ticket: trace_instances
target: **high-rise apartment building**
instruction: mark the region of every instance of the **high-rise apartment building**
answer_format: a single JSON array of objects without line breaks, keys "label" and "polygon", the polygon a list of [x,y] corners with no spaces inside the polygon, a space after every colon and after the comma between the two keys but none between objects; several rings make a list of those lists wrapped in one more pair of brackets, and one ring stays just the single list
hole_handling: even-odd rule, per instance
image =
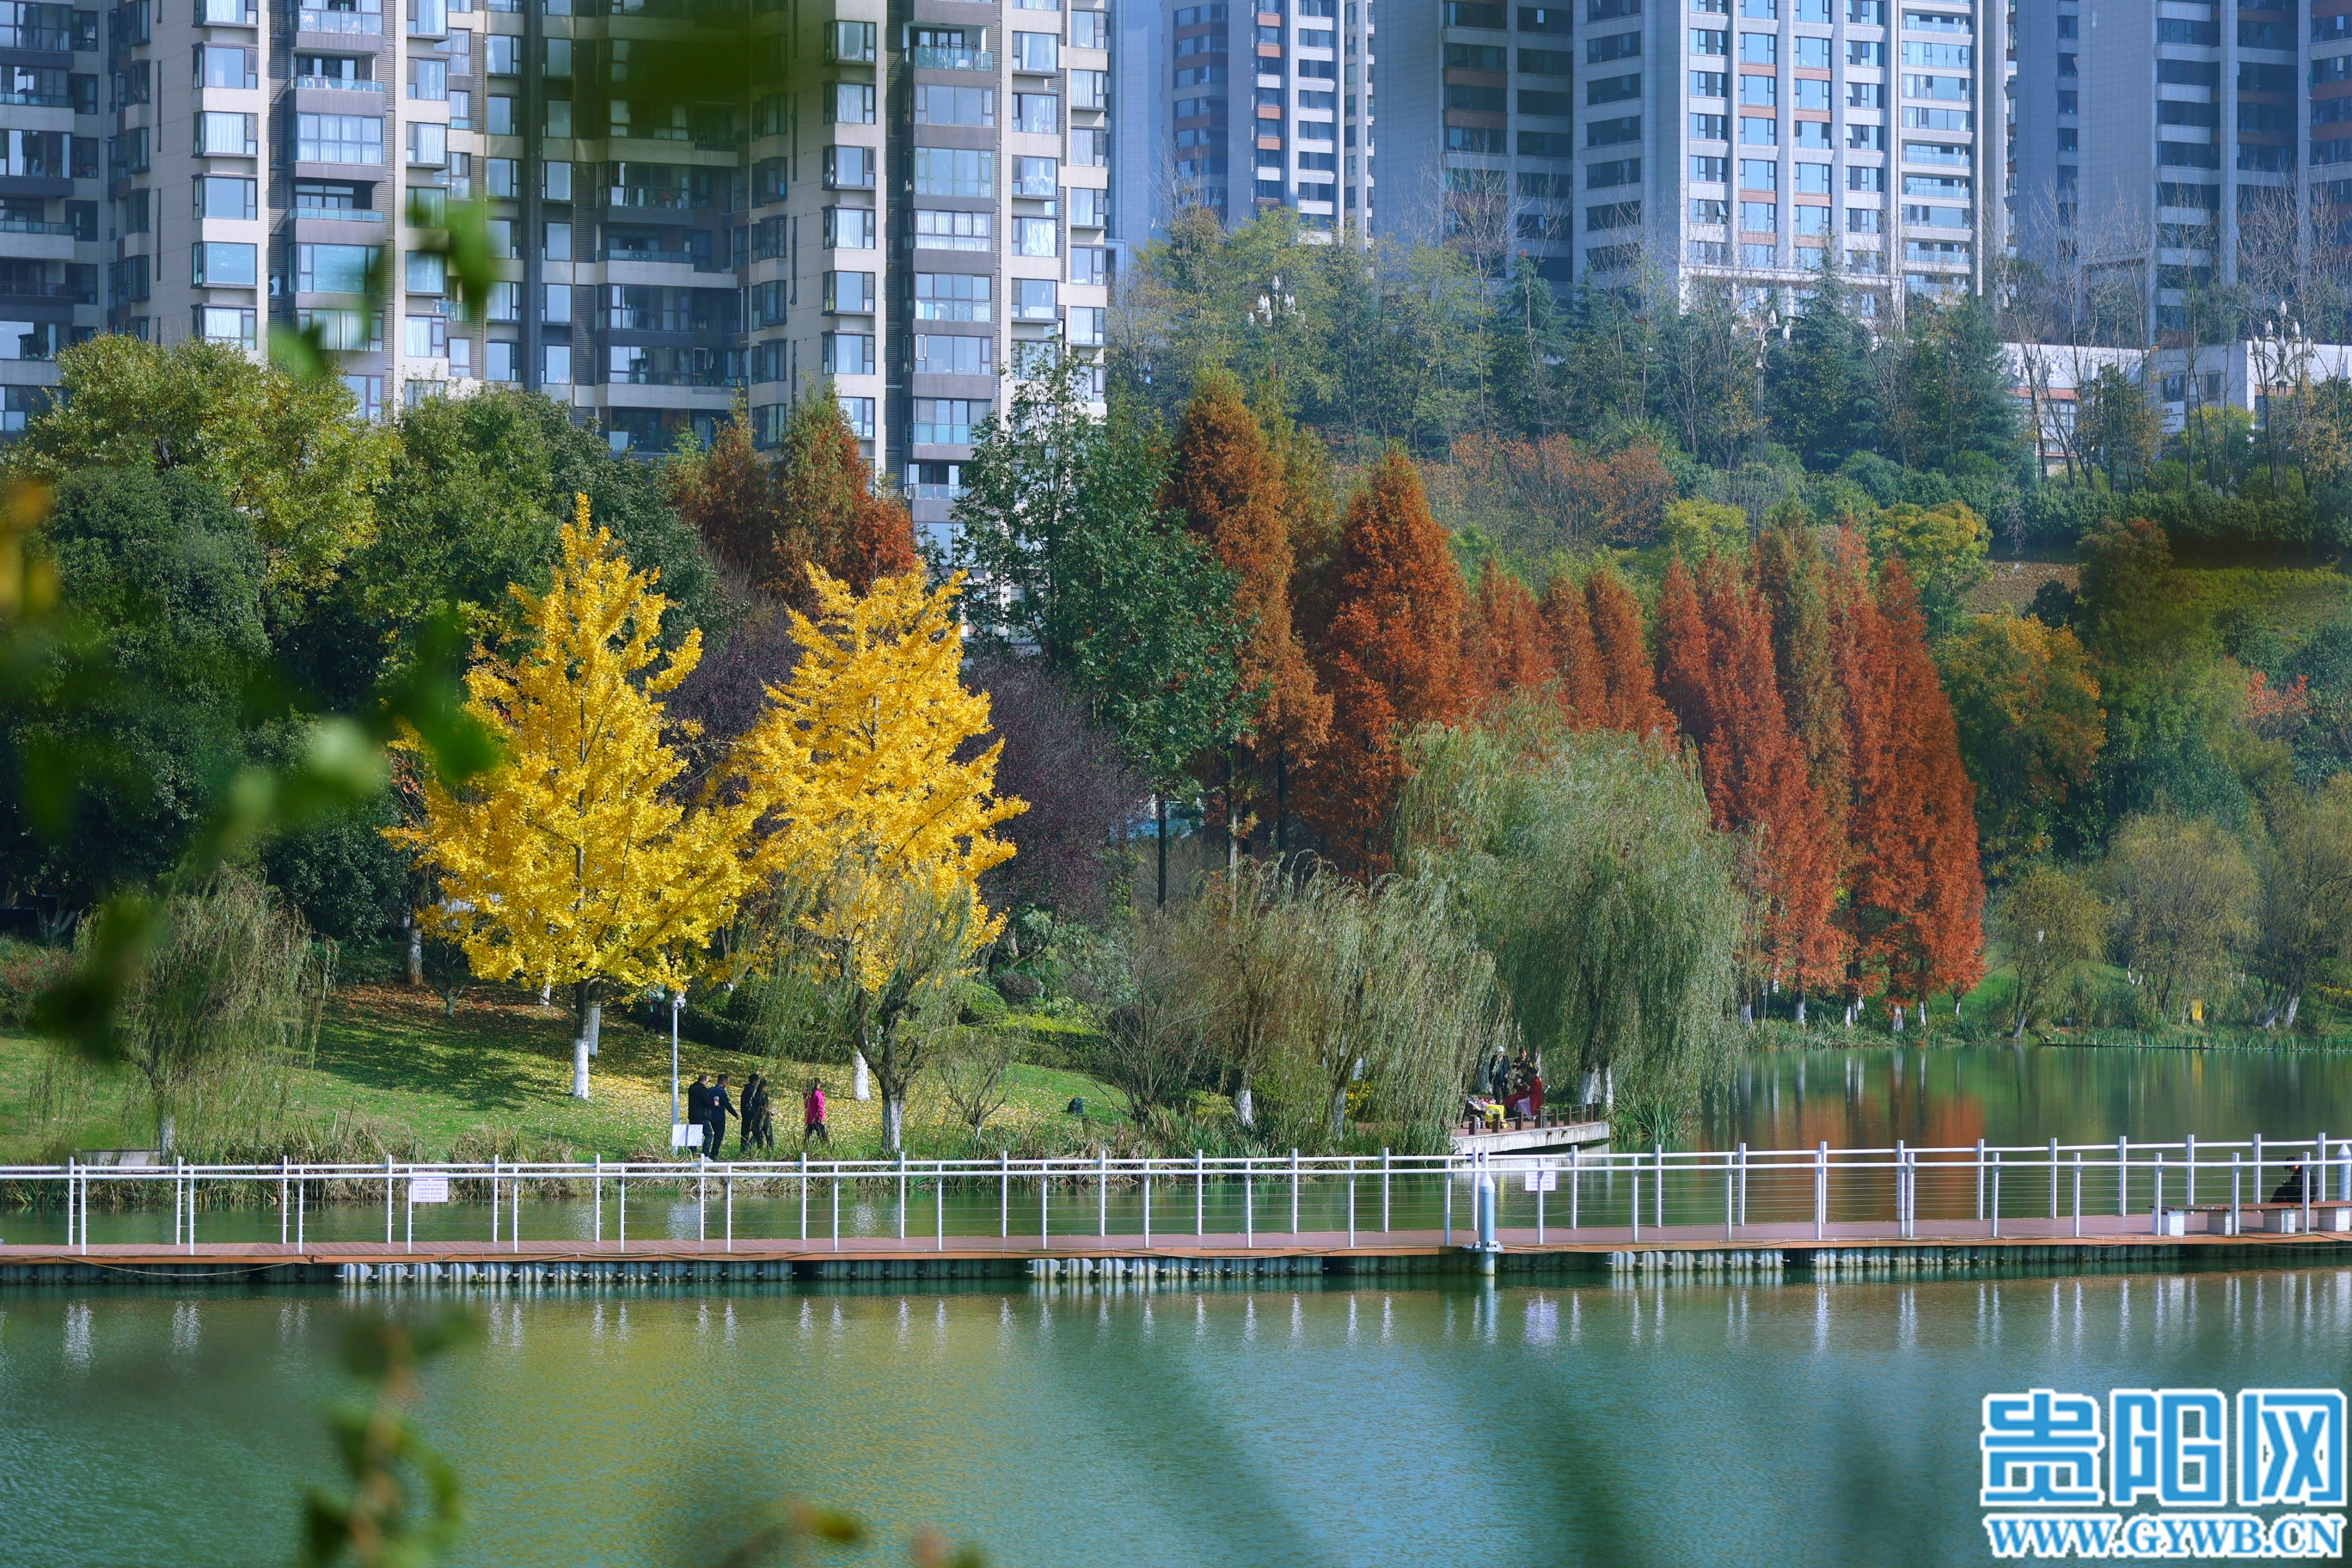
[{"label": "high-rise apartment building", "polygon": [[[365,408],[492,383],[545,389],[627,448],[666,447],[683,427],[707,428],[743,395],[765,439],[803,387],[831,382],[885,472],[916,488],[919,515],[943,514],[975,424],[996,402],[1000,374],[1035,345],[1101,343],[1110,264],[1109,12],[1081,0],[864,0],[746,10],[710,0],[131,0],[105,16],[102,89],[98,14],[16,3],[19,92],[0,113],[9,141],[0,253],[49,333],[24,335],[44,355],[72,331],[101,327],[170,342],[195,334],[264,353],[268,324],[320,325]],[[431,231],[448,203],[487,198],[491,247],[508,271],[483,321],[464,320]],[[387,295],[381,321],[358,310],[370,268],[382,260]]]},{"label": "high-rise apartment building", "polygon": [[1382,149],[1391,174],[1381,227],[1427,237],[1484,226],[1499,247],[1534,257],[1548,279],[1611,286],[1722,279],[1759,303],[1809,287],[1832,252],[1871,315],[1893,316],[1896,292],[1937,295],[1979,287],[2003,240],[2005,17],[1986,0],[1578,0],[1574,8],[1449,0],[1384,26]]},{"label": "high-rise apartment building", "polygon": [[99,13],[68,5],[9,0],[0,5],[0,435],[22,429],[27,417],[45,404],[58,350],[99,330],[100,263],[99,185],[100,28]]},{"label": "high-rise apartment building", "polygon": [[1370,217],[1374,180],[1370,132],[1374,16],[1369,0],[1150,0],[1160,7],[1164,39],[1158,89],[1162,110],[1150,129],[1160,153],[1148,195],[1154,226],[1184,206],[1203,206],[1231,222],[1244,222],[1264,207],[1293,207],[1309,230],[1338,231]]},{"label": "high-rise apartment building", "polygon": [[2074,282],[2091,307],[2126,318],[2107,323],[2118,334],[2163,338],[2189,331],[2193,297],[2205,286],[2252,285],[2259,293],[2341,241],[2340,226],[2352,205],[2352,8],[2329,0],[2294,8],[2194,0],[2018,0],[2017,230],[2020,251]]}]

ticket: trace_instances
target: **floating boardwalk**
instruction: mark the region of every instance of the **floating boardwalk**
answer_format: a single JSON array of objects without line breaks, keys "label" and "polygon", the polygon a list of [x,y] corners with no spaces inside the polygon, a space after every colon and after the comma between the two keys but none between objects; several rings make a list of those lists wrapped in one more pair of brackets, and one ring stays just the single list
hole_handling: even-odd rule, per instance
[{"label": "floating boardwalk", "polygon": [[1717,1226],[1648,1226],[1637,1241],[1626,1227],[1537,1238],[1534,1231],[1500,1231],[1493,1254],[1433,1230],[1349,1239],[1345,1233],[1260,1234],[1252,1247],[1237,1237],[1158,1240],[1145,1251],[1133,1237],[1024,1238],[950,1237],[940,1242],[858,1237],[835,1248],[797,1243],[657,1241],[594,1246],[566,1242],[394,1244],[348,1242],[298,1247],[262,1243],[68,1247],[0,1246],[0,1287],[302,1283],[394,1289],[427,1287],[623,1289],[670,1285],[1000,1281],[1192,1287],[1277,1279],[1365,1280],[1491,1272],[1505,1278],[1593,1277],[1623,1280],[1968,1277],[1992,1274],[2352,1264],[2352,1234],[2149,1237],[2145,1217],[2084,1223],[2085,1235],[1904,1238],[1894,1222],[1845,1224],[1819,1242],[1802,1226],[1755,1226],[1735,1245]]},{"label": "floating boardwalk", "polygon": [[[1484,1149],[1440,1155],[998,1159],[323,1165],[0,1166],[0,1183],[33,1210],[63,1213],[63,1244],[0,1246],[0,1286],[283,1282],[399,1289],[416,1286],[622,1289],[667,1285],[990,1280],[1151,1285],[1478,1274],[1523,1278],[1834,1279],[2352,1263],[2352,1141],[2319,1133],[2307,1138],[2011,1147],[1664,1151]],[[93,1243],[92,1202],[101,1210],[172,1205],[170,1243]],[[631,1182],[676,1197],[692,1237],[627,1237]],[[415,1240],[416,1212],[484,1199],[491,1240]],[[278,1240],[198,1240],[202,1212],[221,1203],[276,1215]],[[383,1241],[309,1239],[313,1194],[320,1211],[381,1204]],[[738,1224],[737,1192],[797,1201],[796,1237],[749,1236]],[[896,1236],[844,1234],[844,1194],[895,1194]],[[527,1208],[539,1226],[545,1197],[574,1203],[572,1237],[520,1240]],[[995,1234],[949,1234],[950,1196],[964,1224],[984,1215]],[[1580,1136],[1606,1126],[1573,1118],[1574,1126],[1491,1136]],[[743,1216],[751,1229],[770,1229],[782,1216],[772,1206]],[[932,1234],[907,1234],[926,1209]]]}]

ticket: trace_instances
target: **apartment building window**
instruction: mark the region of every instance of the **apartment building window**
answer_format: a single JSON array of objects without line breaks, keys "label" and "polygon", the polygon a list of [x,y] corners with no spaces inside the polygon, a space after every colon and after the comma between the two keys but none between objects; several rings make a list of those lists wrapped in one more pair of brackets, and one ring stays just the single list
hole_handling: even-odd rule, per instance
[{"label": "apartment building window", "polygon": [[427,58],[415,58],[409,63],[408,99],[427,101],[446,101],[447,98],[448,64],[446,60]]},{"label": "apartment building window", "polygon": [[1778,79],[1772,76],[1761,75],[1747,75],[1740,79],[1739,101],[1746,106],[1774,107],[1778,104]]},{"label": "apartment building window", "polygon": [[1050,94],[1018,93],[1014,97],[1014,115],[1013,130],[1034,134],[1055,134],[1060,131],[1060,101],[1057,96]]},{"label": "apartment building window", "polygon": [[1876,208],[1848,208],[1847,213],[1847,232],[1857,234],[1874,234],[1883,231],[1883,213]]},{"label": "apartment building window", "polygon": [[1058,70],[1058,37],[1056,34],[1016,31],[1013,35],[1013,68],[1019,73],[1049,74]]},{"label": "apartment building window", "polygon": [[1058,254],[1058,231],[1055,220],[1049,218],[1016,217],[1012,220],[1013,253],[1019,256],[1035,258],[1053,258]]},{"label": "apartment building window", "polygon": [[234,307],[201,306],[195,309],[194,334],[205,341],[250,351],[256,346],[257,313],[253,309]]},{"label": "apartment building window", "polygon": [[[1587,189],[1596,189],[1617,185],[1639,184],[1642,177],[1642,159],[1633,158],[1595,163],[1587,168]],[[1528,177],[1522,176],[1523,184]]]},{"label": "apartment building window", "polygon": [[971,446],[974,426],[992,413],[990,401],[980,399],[939,399],[915,398],[910,438],[917,444]]},{"label": "apartment building window", "polygon": [[1727,179],[1728,159],[1717,156],[1693,156],[1690,161],[1690,179],[1696,183],[1722,183]]},{"label": "apartment building window", "polygon": [[[920,273],[915,274],[913,292],[915,318],[919,321],[988,322],[992,320],[992,279],[984,275]],[[1046,319],[1052,319],[1052,283],[1046,282]],[[1022,288],[1035,280],[1015,279],[1014,284],[1016,300]]]},{"label": "apartment building window", "polygon": [[1777,145],[1780,140],[1778,121],[1774,119],[1754,116],[1741,117],[1739,124],[1739,141],[1743,145],[1764,146]]},{"label": "apartment building window", "polygon": [[299,293],[356,294],[365,293],[367,274],[375,262],[380,247],[366,246],[312,243],[296,246],[296,289]]},{"label": "apartment building window", "polygon": [[855,436],[861,440],[870,442],[876,438],[876,399],[869,396],[839,397],[838,404]]},{"label": "apartment building window", "polygon": [[554,384],[569,384],[572,379],[572,351],[568,344],[542,344],[541,379],[543,383]]},{"label": "apartment building window", "polygon": [[828,314],[872,314],[876,308],[876,274],[865,271],[827,270],[823,277],[823,310]]},{"label": "apartment building window", "polygon": [[1108,89],[1109,72],[1092,70],[1072,70],[1068,75],[1071,106],[1075,110],[1103,111],[1108,108]]},{"label": "apartment building window", "polygon": [[1069,202],[1069,223],[1073,228],[1102,228],[1108,226],[1108,203],[1107,191],[1087,187],[1073,187],[1067,192]]},{"label": "apartment building window", "polygon": [[404,323],[404,354],[410,359],[440,359],[447,357],[446,319],[438,315],[407,316]]},{"label": "apartment building window", "polygon": [[1054,323],[1058,318],[1056,284],[1053,279],[1016,279],[1012,280],[1013,320],[1020,321]]},{"label": "apartment building window", "polygon": [[1589,40],[1586,52],[1587,66],[1601,66],[1617,60],[1636,58],[1640,53],[1640,34],[1625,33]]},{"label": "apartment building window", "polygon": [[919,248],[982,251],[993,249],[994,232],[992,214],[922,209],[914,212],[914,247]]},{"label": "apartment building window", "polygon": [[824,210],[824,245],[829,248],[873,249],[876,244],[876,214],[869,209],[829,207]]},{"label": "apartment building window", "polygon": [[[783,325],[787,321],[787,285],[782,279],[754,283],[750,289],[750,326],[755,330]],[[828,273],[828,279],[840,275]]]},{"label": "apartment building window", "polygon": [[1739,227],[1748,232],[1777,232],[1779,226],[1778,209],[1776,204],[1766,202],[1744,202],[1739,203]]},{"label": "apartment building window", "polygon": [[441,252],[412,250],[405,257],[404,285],[409,293],[438,296],[446,291],[446,257]]},{"label": "apartment building window", "polygon": [[201,88],[247,89],[257,88],[257,50],[233,46],[200,45],[195,47],[195,85]]},{"label": "apartment building window", "polygon": [[300,113],[297,115],[297,161],[324,163],[378,165],[383,164],[383,121],[380,117]]},{"label": "apartment building window", "polygon": [[821,368],[827,374],[874,374],[874,337],[870,334],[829,331],[821,334]]},{"label": "apartment building window", "polygon": [[1641,222],[1642,204],[1636,199],[1591,206],[1586,209],[1586,227],[1590,230],[1602,230],[1614,228],[1638,226]]},{"label": "apartment building window", "polygon": [[1727,31],[1713,29],[1693,29],[1689,37],[1689,53],[1695,56],[1727,57],[1729,35]]},{"label": "apartment building window", "polygon": [[359,416],[369,421],[380,420],[383,416],[383,377],[380,375],[349,374],[341,378],[345,387],[352,395]]},{"label": "apartment building window", "polygon": [[1108,13],[1079,10],[1071,14],[1070,43],[1075,47],[1101,49],[1109,47],[1109,31]]},{"label": "apartment building window", "polygon": [[516,134],[515,99],[509,95],[491,94],[486,100],[486,129],[491,135],[509,136]]},{"label": "apartment building window", "polygon": [[940,86],[918,83],[914,89],[914,119],[917,123],[981,127],[993,127],[995,90],[988,88]]},{"label": "apartment building window", "polygon": [[1729,78],[1727,73],[1716,71],[1692,71],[1689,77],[1689,93],[1694,98],[1723,99],[1727,97]]},{"label": "apartment building window", "polygon": [[254,287],[257,280],[257,247],[250,242],[197,241],[193,247],[191,283],[203,287]]},{"label": "apartment building window", "polygon": [[492,383],[513,384],[520,382],[518,351],[519,345],[511,341],[491,340],[485,346],[485,379]]},{"label": "apartment building window", "polygon": [[1831,107],[1830,89],[1831,84],[1825,80],[1808,79],[1798,79],[1793,83],[1794,95],[1793,105],[1797,110],[1827,112]]},{"label": "apartment building window", "polygon": [[828,85],[825,95],[826,122],[836,124],[871,124],[875,122],[876,89],[872,84],[836,82]]},{"label": "apartment building window", "polygon": [[195,181],[196,213],[199,216],[232,220],[250,220],[257,216],[257,182],[252,179],[235,176],[205,175]]},{"label": "apartment building window", "polygon": [[836,21],[827,25],[824,36],[825,58],[830,63],[856,63],[871,64],[876,61],[877,31],[875,22]]},{"label": "apartment building window", "polygon": [[1775,162],[1758,160],[1742,160],[1739,164],[1739,184],[1744,189],[1768,191],[1777,191],[1779,187],[1779,166]]},{"label": "apartment building window", "polygon": [[986,197],[994,195],[994,154],[990,151],[922,147],[914,148],[914,188],[917,195]]},{"label": "apartment building window", "polygon": [[[198,113],[196,124],[196,151],[199,155],[229,155],[252,156],[257,152],[257,115],[207,110]],[[376,121],[379,138],[381,134],[381,120]]]},{"label": "apartment building window", "polygon": [[1729,136],[1729,119],[1727,115],[1699,113],[1690,116],[1691,138],[1699,141],[1727,141]]},{"label": "apartment building window", "polygon": [[824,148],[824,184],[826,189],[874,189],[876,181],[876,151],[868,147],[835,145]]},{"label": "apartment building window", "polygon": [[[1070,279],[1075,285],[1108,286],[1111,274],[1111,251],[1106,247],[1073,247],[1071,254]],[[1308,197],[1304,199],[1330,199],[1327,196],[1320,198]]]},{"label": "apartment building window", "polygon": [[1107,310],[1102,307],[1074,307],[1068,310],[1067,341],[1075,347],[1101,347],[1107,340]]},{"label": "apartment building window", "polygon": [[488,320],[493,322],[514,323],[520,321],[520,284],[513,281],[492,283],[488,300]]},{"label": "apartment building window", "polygon": [[1635,116],[1588,122],[1586,146],[1595,148],[1636,142],[1641,139],[1642,118]]},{"label": "apartment building window", "polygon": [[1885,152],[1887,145],[1885,127],[1880,125],[1851,124],[1847,127],[1847,146],[1849,150]]},{"label": "apartment building window", "polygon": [[1886,63],[1886,47],[1883,40],[1850,40],[1848,44],[1847,63],[1851,66],[1883,68]]},{"label": "apartment building window", "polygon": [[994,374],[993,339],[986,337],[917,333],[914,338],[914,370],[919,374]]},{"label": "apartment building window", "polygon": [[[1069,133],[1070,162],[1075,167],[1108,167],[1109,133],[1106,128],[1074,128]],[[1301,94],[1302,105],[1308,95]]]},{"label": "apartment building window", "polygon": [[1021,197],[1041,199],[1053,199],[1056,194],[1058,169],[1057,160],[1050,157],[1021,156],[1013,159],[1013,184],[1011,195]]},{"label": "apartment building window", "polygon": [[406,128],[406,161],[411,166],[431,168],[444,167],[447,160],[447,132],[445,124],[427,121],[411,121]]}]

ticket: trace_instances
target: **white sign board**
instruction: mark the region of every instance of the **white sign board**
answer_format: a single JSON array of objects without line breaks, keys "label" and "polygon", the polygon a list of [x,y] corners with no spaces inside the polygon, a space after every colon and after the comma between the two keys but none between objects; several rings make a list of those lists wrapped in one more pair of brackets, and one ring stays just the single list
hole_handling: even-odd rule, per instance
[{"label": "white sign board", "polygon": [[1525,1173],[1525,1190],[1528,1192],[1553,1192],[1558,1190],[1559,1173],[1557,1167],[1545,1166],[1540,1168],[1528,1168]]},{"label": "white sign board", "polygon": [[702,1124],[690,1122],[679,1122],[673,1125],[671,1134],[671,1146],[675,1149],[693,1148],[698,1149],[701,1147],[704,1131]]},{"label": "white sign board", "polygon": [[445,1204],[450,1202],[449,1179],[445,1175],[414,1176],[409,1180],[408,1201],[412,1204]]}]

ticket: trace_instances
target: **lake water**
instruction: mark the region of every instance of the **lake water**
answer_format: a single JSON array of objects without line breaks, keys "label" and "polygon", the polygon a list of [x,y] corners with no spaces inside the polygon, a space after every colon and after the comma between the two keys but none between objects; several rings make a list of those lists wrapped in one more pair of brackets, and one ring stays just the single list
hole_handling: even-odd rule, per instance
[{"label": "lake water", "polygon": [[1700,1146],[1722,1149],[1745,1140],[1753,1148],[1891,1147],[1898,1138],[1915,1146],[1967,1147],[1980,1138],[1996,1146],[2112,1142],[2120,1135],[2141,1141],[2294,1138],[2352,1133],[2352,1052],[2035,1047],[1969,1047],[1929,1049],[1788,1052],[1747,1058],[1730,1085],[1711,1096],[1697,1128]]},{"label": "lake water", "polygon": [[[814,1561],[898,1563],[919,1529],[983,1546],[997,1565],[1931,1563],[1984,1562],[1976,1443],[1982,1394],[2033,1387],[2341,1385],[2352,1356],[2352,1268],[1895,1284],[1256,1289],[1102,1295],[1024,1289],[873,1293],[759,1290],[471,1299],[488,1318],[487,1340],[428,1371],[418,1418],[461,1470],[474,1513],[455,1562],[511,1568],[717,1564],[760,1505],[793,1494],[848,1510],[875,1530],[873,1545]],[[332,1479],[320,1409],[355,1392],[334,1358],[354,1297],[289,1292],[0,1293],[0,1563],[199,1567],[289,1561],[300,1489]]]}]

